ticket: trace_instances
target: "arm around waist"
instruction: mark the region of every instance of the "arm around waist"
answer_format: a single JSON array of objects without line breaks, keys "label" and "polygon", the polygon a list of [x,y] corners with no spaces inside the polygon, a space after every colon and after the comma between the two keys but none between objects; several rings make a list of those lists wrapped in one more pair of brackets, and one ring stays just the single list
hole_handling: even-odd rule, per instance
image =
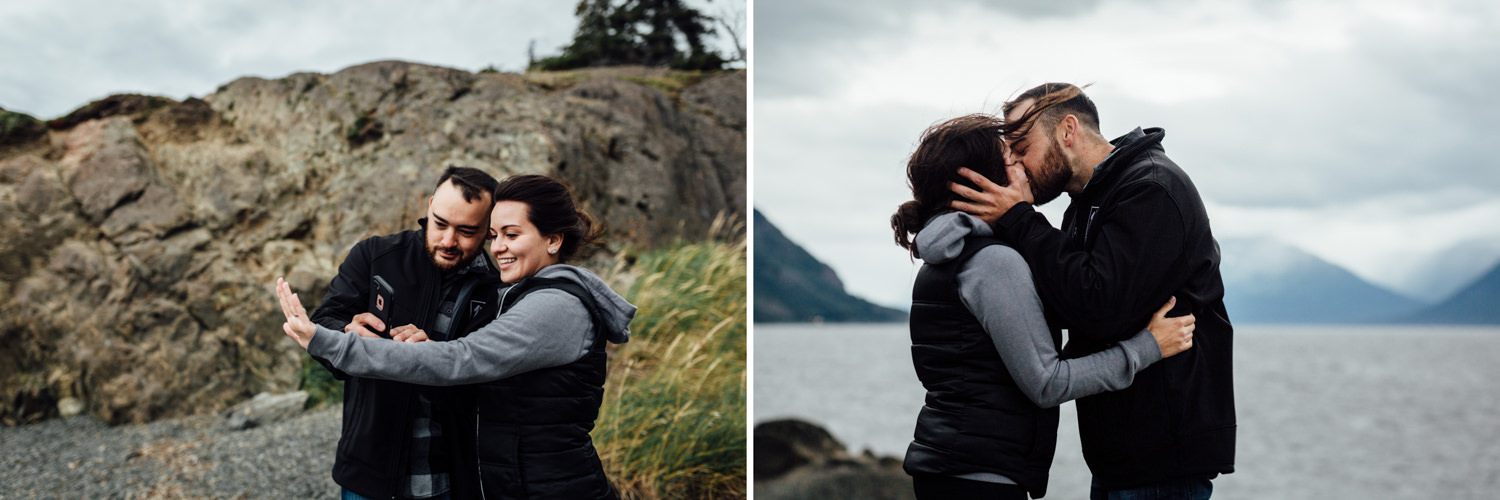
[{"label": "arm around waist", "polygon": [[1053,407],[1072,399],[1129,386],[1135,374],[1162,357],[1152,334],[1144,330],[1108,349],[1077,359],[1061,359],[1044,316],[1043,306],[1026,263],[1015,250],[1002,246],[990,246],[976,253],[964,266],[958,276],[961,297],[968,308],[980,321],[991,338],[1006,368],[1021,390],[1039,407]]}]

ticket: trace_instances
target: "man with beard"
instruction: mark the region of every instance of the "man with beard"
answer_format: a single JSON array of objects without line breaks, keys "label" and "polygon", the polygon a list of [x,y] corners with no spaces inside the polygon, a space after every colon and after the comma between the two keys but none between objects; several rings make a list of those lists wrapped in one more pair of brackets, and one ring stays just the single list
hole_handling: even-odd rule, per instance
[{"label": "man with beard", "polygon": [[[350,250],[321,305],[311,317],[312,322],[369,337],[385,337],[406,328],[421,328],[434,341],[454,340],[484,325],[497,316],[499,275],[486,258],[478,258],[489,235],[489,219],[497,180],[478,169],[450,166],[441,176],[417,229],[362,240]],[[342,432],[331,476],[343,489],[343,498],[430,498],[478,496],[470,491],[472,471],[453,464],[471,464],[473,423],[472,400],[464,388],[442,388],[347,376],[322,359],[317,360],[345,383]],[[380,309],[389,316],[383,321],[370,309]],[[371,295],[385,286],[390,297]]]},{"label": "man with beard", "polygon": [[[1197,322],[1192,349],[1140,371],[1129,388],[1078,399],[1077,410],[1084,455],[1094,477],[1090,498],[1209,498],[1214,476],[1232,472],[1236,430],[1232,380],[1232,330],[1223,302],[1224,290],[1219,270],[1220,257],[1201,198],[1187,175],[1164,154],[1162,128],[1137,129],[1110,142],[1100,134],[1097,109],[1080,88],[1069,84],[1048,83],[1026,91],[1003,107],[1011,186],[1000,186],[969,170],[959,171],[979,188],[975,190],[954,182],[950,187],[963,198],[951,205],[991,224],[997,237],[1016,249],[1026,259],[1050,319],[1070,332],[1063,357],[1074,358],[1101,351],[1131,336],[1147,324],[1154,306],[1177,296],[1177,305],[1168,316],[1195,314]],[[1059,231],[1032,208],[1055,198],[1065,190],[1072,198]]]}]

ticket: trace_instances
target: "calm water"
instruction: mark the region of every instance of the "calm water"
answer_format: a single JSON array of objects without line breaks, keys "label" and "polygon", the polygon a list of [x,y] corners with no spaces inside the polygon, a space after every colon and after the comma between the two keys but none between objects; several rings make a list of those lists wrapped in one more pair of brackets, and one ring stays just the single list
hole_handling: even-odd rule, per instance
[{"label": "calm water", "polygon": [[[1235,343],[1236,404],[1239,423],[1236,472],[1215,480],[1215,499],[1500,498],[1500,327],[1237,327]],[[754,421],[796,416],[821,424],[856,452],[868,448],[881,455],[904,455],[924,393],[909,361],[909,336],[904,324],[804,325],[756,325],[754,333]],[[1047,499],[1086,498],[1089,474],[1080,452],[1074,408],[1072,402],[1063,405],[1058,448]]]}]

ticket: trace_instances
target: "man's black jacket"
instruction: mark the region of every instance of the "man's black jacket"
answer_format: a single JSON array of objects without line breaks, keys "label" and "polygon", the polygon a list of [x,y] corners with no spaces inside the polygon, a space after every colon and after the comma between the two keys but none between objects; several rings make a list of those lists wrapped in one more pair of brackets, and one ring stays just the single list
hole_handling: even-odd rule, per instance
[{"label": "man's black jacket", "polygon": [[1058,231],[1024,201],[1008,211],[994,224],[998,238],[1013,245],[1027,261],[1050,318],[1069,331],[1066,357],[1078,357],[1105,349],[1146,327],[1152,314],[1174,295],[1179,301],[1167,316],[1196,315],[1193,348],[1142,370],[1128,389],[1082,398],[1076,403],[1084,455],[1096,479],[1108,487],[1129,487],[1177,477],[1232,472],[1236,429],[1232,376],[1232,330],[1223,301],[1224,289],[1219,269],[1220,257],[1203,202],[1188,176],[1164,154],[1162,129],[1136,130],[1111,142],[1117,147],[1099,167],[1082,192],[1073,197]]},{"label": "man's black jacket", "polygon": [[[473,400],[471,387],[428,387],[392,381],[351,377],[318,360],[345,384],[342,430],[332,475],[338,485],[370,498],[391,498],[396,495],[402,478],[406,474],[413,415],[418,393],[427,395],[444,430],[444,441],[434,441],[433,446],[449,445],[452,464],[450,476],[453,498],[467,498],[479,495],[466,489],[477,485],[477,472],[469,470],[473,465]],[[339,332],[359,313],[368,312],[372,278],[378,274],[396,290],[387,330],[409,323],[431,334],[442,300],[443,278],[426,251],[425,219],[421,220],[422,229],[365,239],[352,248],[311,321]],[[500,282],[498,273],[481,254],[467,273],[450,275],[460,289],[473,280],[472,296],[461,304],[456,304],[449,339],[457,338],[484,325],[496,317]]]}]

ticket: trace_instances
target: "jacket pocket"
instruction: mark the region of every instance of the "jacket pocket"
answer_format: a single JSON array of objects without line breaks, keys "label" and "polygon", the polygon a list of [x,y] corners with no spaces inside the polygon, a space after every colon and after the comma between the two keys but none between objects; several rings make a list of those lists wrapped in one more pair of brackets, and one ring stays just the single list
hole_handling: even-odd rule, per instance
[{"label": "jacket pocket", "polygon": [[366,435],[369,426],[364,422],[366,406],[371,403],[364,395],[362,390],[366,387],[352,378],[344,381],[345,393],[341,434],[338,446],[339,451],[347,457],[365,458],[370,455],[362,454],[365,450],[358,449],[361,444],[366,444],[373,440],[371,436]]},{"label": "jacket pocket", "polygon": [[519,455],[519,436],[516,429],[488,427],[481,423],[477,432],[476,441],[480,482],[484,498],[489,499],[527,499],[525,478],[521,472],[517,459]]},{"label": "jacket pocket", "polygon": [[[1035,446],[1036,436],[1034,431],[1037,427],[1037,415],[1031,412],[996,409],[972,408],[962,408],[960,425],[962,437],[954,445],[966,455],[983,456],[990,454],[999,454],[1012,457],[1024,457],[1029,455]],[[973,439],[968,437],[977,437],[982,439]]]},{"label": "jacket pocket", "polygon": [[1129,462],[1145,451],[1159,449],[1169,444],[1175,434],[1176,421],[1173,398],[1162,379],[1167,373],[1163,367],[1153,366],[1138,374],[1132,386],[1122,390],[1097,394],[1077,400],[1076,405],[1080,422],[1080,434],[1091,462],[1112,463]]}]

